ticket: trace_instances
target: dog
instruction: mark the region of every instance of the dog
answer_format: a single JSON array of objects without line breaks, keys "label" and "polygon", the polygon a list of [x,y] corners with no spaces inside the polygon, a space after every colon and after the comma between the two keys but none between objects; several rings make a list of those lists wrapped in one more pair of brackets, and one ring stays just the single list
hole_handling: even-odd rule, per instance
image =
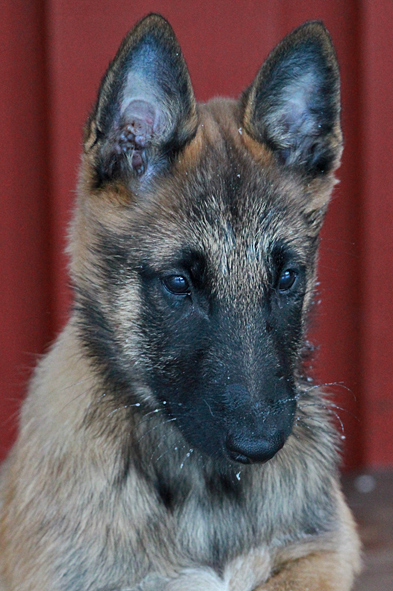
[{"label": "dog", "polygon": [[338,63],[330,37],[322,22],[307,22],[288,35],[271,53],[239,100],[217,99],[197,105],[183,55],[170,25],[160,15],[150,14],[128,33],[101,83],[96,104],[86,125],[77,203],[69,238],[70,272],[76,298],[69,323],[38,367],[21,414],[20,436],[1,472],[0,568],[3,591],[349,591],[360,566],[359,542],[354,522],[341,493],[338,476],[339,442],[322,388],[305,379],[307,318],[313,302],[319,235],[342,152]]}]

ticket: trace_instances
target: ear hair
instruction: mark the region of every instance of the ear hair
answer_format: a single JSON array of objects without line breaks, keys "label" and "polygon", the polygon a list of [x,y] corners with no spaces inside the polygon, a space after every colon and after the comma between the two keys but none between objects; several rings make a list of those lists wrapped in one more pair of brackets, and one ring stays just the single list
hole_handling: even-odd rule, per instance
[{"label": "ear hair", "polygon": [[334,49],[329,34],[321,22],[308,22],[298,28],[287,36],[270,54],[258,73],[256,79],[243,95],[242,102],[244,127],[253,138],[269,147],[275,154],[280,163],[308,176],[324,175],[335,169],[339,164],[342,148],[342,139],[340,125],[340,86],[338,66]]},{"label": "ear hair", "polygon": [[85,144],[85,151],[94,153],[97,185],[120,178],[136,178],[158,173],[168,165],[173,154],[184,146],[195,135],[197,124],[196,104],[186,64],[172,28],[166,20],[159,15],[151,14],[138,23],[124,39],[101,84],[97,102],[87,125]]}]

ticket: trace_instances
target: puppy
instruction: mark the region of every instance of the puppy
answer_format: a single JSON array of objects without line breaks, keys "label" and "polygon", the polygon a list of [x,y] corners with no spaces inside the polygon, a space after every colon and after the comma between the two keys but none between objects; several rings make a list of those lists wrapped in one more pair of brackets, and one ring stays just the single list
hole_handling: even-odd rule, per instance
[{"label": "puppy", "polygon": [[308,22],[286,37],[272,52],[240,100],[216,99],[204,104],[196,104],[186,64],[171,27],[162,17],[153,14],[140,21],[123,41],[100,86],[97,103],[86,125],[77,204],[69,244],[75,303],[68,325],[37,369],[21,414],[20,436],[2,472],[0,562],[3,591],[349,591],[359,567],[359,543],[354,524],[339,488],[337,438],[322,390],[304,379],[305,336],[315,281],[318,238],[342,152],[338,65],[329,35],[321,22]]}]

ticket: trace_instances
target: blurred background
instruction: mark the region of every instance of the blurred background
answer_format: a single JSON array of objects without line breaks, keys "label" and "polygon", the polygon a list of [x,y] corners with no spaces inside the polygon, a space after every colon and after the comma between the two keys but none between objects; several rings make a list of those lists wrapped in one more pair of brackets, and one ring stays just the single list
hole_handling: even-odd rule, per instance
[{"label": "blurred background", "polygon": [[334,392],[338,425],[344,437],[343,469],[358,475],[344,477],[345,489],[358,519],[366,547],[368,568],[357,589],[386,590],[392,586],[393,516],[392,494],[393,444],[392,322],[393,264],[393,169],[392,162],[393,110],[393,0],[193,0],[0,0],[0,136],[1,146],[0,287],[0,461],[5,456],[16,436],[18,410],[34,365],[67,320],[71,301],[67,278],[66,237],[73,204],[81,145],[81,129],[93,104],[98,85],[124,34],[138,19],[152,11],[161,12],[173,25],[188,63],[197,99],[204,101],[215,95],[236,96],[250,83],[267,54],[284,35],[307,19],[322,19],[332,34],[341,69],[345,149],[339,179],[322,235],[317,306],[310,337],[317,344],[312,372]]},{"label": "blurred background", "polygon": [[173,25],[188,64],[197,99],[203,101],[215,95],[236,96],[250,83],[267,54],[284,35],[307,19],[322,19],[330,31],[337,50],[341,70],[345,150],[339,178],[323,232],[319,270],[318,305],[311,333],[312,341],[318,343],[312,371],[334,391],[339,424],[345,437],[344,468],[361,470],[393,468],[392,300],[393,286],[393,177],[392,154],[393,118],[393,4],[391,0],[312,0],[175,1],[155,0],[0,0],[1,55],[0,60],[1,215],[0,256],[1,347],[0,364],[0,459],[5,456],[16,435],[18,409],[34,364],[67,320],[71,299],[67,282],[66,235],[74,197],[81,146],[81,129],[94,102],[98,85],[124,34],[138,19],[152,11],[161,12]]}]

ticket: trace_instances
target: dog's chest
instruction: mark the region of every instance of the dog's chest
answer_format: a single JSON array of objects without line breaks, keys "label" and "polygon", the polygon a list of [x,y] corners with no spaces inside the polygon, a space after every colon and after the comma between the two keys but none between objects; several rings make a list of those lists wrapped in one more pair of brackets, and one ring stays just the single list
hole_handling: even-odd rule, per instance
[{"label": "dog's chest", "polygon": [[259,535],[253,530],[251,514],[247,515],[244,507],[236,503],[224,503],[220,506],[215,503],[210,504],[206,503],[202,504],[195,502],[189,502],[177,517],[177,527],[176,542],[181,552],[186,554],[194,561],[201,563],[206,563],[219,569],[229,560],[241,552],[258,544]]},{"label": "dog's chest", "polygon": [[[330,496],[327,490],[313,491],[309,487],[308,494],[304,496],[304,491],[307,487],[305,482],[295,487],[277,482],[276,488],[267,485],[259,473],[250,478],[242,474],[239,486],[229,490],[217,483],[217,487],[203,487],[193,491],[167,514],[164,527],[173,532],[175,555],[186,557],[194,564],[207,564],[219,571],[224,570],[228,562],[257,548],[279,548],[296,539],[304,539],[322,532],[329,528],[329,514],[333,513]],[[316,505],[317,497],[324,500],[326,511],[313,512],[312,507]]]},{"label": "dog's chest", "polygon": [[[262,545],[267,545],[270,527],[262,515],[259,496],[252,493],[252,483],[246,478],[228,485],[218,478],[207,483],[195,482],[183,497],[174,495],[172,505],[165,508],[161,514],[159,527],[163,536],[168,536],[168,531],[172,533],[175,551],[174,556],[183,556],[192,564],[206,564],[222,572],[226,564],[237,556]],[[177,486],[178,492],[182,486]]]}]

